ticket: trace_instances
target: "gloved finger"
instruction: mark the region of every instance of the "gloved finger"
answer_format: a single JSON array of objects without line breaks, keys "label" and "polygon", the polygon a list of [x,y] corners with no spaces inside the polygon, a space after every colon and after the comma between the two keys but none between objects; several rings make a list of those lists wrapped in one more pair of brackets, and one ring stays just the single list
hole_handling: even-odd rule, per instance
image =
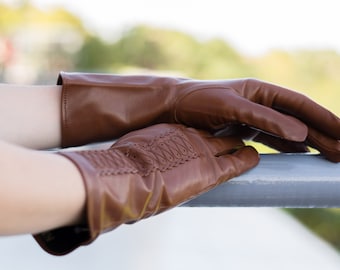
[{"label": "gloved finger", "polygon": [[285,139],[295,141],[304,141],[307,135],[308,130],[304,123],[293,117],[281,113],[269,107],[264,106],[241,96],[237,91],[232,88],[210,87],[212,88],[194,91],[177,102],[177,108],[174,116],[177,123],[204,129],[211,129],[215,131],[222,129],[231,124],[245,124],[252,127]]},{"label": "gloved finger", "polygon": [[309,128],[309,132],[308,134],[307,141],[308,145],[309,145],[317,150],[329,160],[333,162],[340,162],[340,140],[338,140],[331,138],[312,128]]},{"label": "gloved finger", "polygon": [[289,89],[268,83],[255,80],[250,80],[247,84],[246,88],[249,95],[253,93],[252,99],[256,99],[256,101],[262,104],[276,109],[287,114],[292,115],[308,125],[335,139],[340,139],[340,118],[328,110],[301,93],[296,92]]},{"label": "gloved finger", "polygon": [[308,148],[304,142],[297,142],[289,141],[281,138],[270,136],[272,135],[261,133],[260,131],[253,139],[253,141],[261,143],[271,148],[283,153],[302,153],[309,152]]},{"label": "gloved finger", "polygon": [[306,125],[299,120],[291,116],[286,115],[277,111],[273,109],[253,102],[247,99],[240,97],[235,97],[233,101],[228,106],[228,111],[233,110],[235,119],[239,122],[247,125],[251,127],[287,140],[301,142],[306,139],[308,130]]},{"label": "gloved finger", "polygon": [[216,157],[218,163],[222,171],[218,181],[222,182],[237,176],[253,168],[258,164],[260,159],[257,151],[253,147],[249,146],[245,146],[234,152],[235,153],[223,155]]},{"label": "gloved finger", "polygon": [[215,132],[215,136],[237,136],[245,140],[249,140],[261,143],[271,148],[283,153],[299,153],[310,152],[305,142],[296,142],[290,141],[261,132],[262,131],[255,130],[245,125],[232,125],[228,127],[216,133]]}]

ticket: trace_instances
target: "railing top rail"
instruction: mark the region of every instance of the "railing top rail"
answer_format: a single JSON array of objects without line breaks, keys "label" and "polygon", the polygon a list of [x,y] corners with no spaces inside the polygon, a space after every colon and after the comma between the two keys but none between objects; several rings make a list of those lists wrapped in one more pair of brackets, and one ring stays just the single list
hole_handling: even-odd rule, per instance
[{"label": "railing top rail", "polygon": [[223,206],[240,207],[261,207],[324,208],[336,208],[340,207],[340,164],[331,163],[319,155],[301,154],[263,154],[261,158],[260,164],[255,168],[246,173],[223,184],[211,191],[202,195],[201,196],[186,203],[182,206],[201,207]]}]

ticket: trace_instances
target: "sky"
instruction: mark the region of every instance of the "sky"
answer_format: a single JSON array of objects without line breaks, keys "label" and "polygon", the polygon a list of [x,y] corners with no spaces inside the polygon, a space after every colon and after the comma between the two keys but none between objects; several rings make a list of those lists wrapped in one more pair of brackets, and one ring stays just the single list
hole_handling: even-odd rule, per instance
[{"label": "sky", "polygon": [[[268,0],[169,0],[125,0],[121,1],[111,0],[83,0],[79,1],[61,0],[31,0],[37,7],[48,8],[54,5],[62,6],[80,17],[87,27],[106,38],[108,33],[117,33],[138,23],[142,23],[184,31],[201,39],[217,37],[225,39],[240,52],[251,55],[261,54],[271,49],[298,49],[302,48],[313,49],[333,49],[340,52],[340,37],[338,36],[340,21],[338,0],[278,0],[274,1]],[[3,0],[1,1],[14,3],[18,0]]]}]

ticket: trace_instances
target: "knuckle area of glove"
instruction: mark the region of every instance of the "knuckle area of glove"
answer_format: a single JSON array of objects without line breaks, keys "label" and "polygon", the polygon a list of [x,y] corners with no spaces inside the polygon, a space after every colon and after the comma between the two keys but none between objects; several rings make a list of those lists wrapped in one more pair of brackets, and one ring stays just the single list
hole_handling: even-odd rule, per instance
[{"label": "knuckle area of glove", "polygon": [[201,101],[203,102],[207,102],[207,97],[211,99],[213,99],[217,101],[221,101],[221,93],[225,95],[231,93],[233,89],[229,87],[221,85],[215,84],[210,84],[208,85],[200,86],[196,86],[189,89],[187,89],[181,93],[176,100],[175,105],[175,107],[177,107],[179,103],[183,102],[184,100],[186,101],[193,102],[202,99]]}]

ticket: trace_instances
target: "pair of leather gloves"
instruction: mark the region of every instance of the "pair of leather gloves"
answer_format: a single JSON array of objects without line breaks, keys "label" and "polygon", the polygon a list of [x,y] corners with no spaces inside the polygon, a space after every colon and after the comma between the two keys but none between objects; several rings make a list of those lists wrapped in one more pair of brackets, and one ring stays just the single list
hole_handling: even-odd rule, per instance
[{"label": "pair of leather gloves", "polygon": [[243,139],[251,139],[272,147],[282,152],[306,152],[309,145],[314,148],[331,161],[340,162],[340,119],[335,115],[303,95],[275,85],[253,79],[201,81],[192,79],[148,76],[119,76],[107,74],[61,73],[57,83],[62,85],[62,147],[83,145],[94,142],[118,139],[108,150],[68,151],[58,153],[68,158],[77,166],[83,178],[87,196],[86,214],[87,222],[76,226],[60,228],[33,236],[47,252],[57,255],[67,254],[79,246],[88,244],[95,240],[101,233],[112,230],[122,224],[132,223],[172,208],[256,166],[259,160],[258,154],[254,148],[244,145]]}]

